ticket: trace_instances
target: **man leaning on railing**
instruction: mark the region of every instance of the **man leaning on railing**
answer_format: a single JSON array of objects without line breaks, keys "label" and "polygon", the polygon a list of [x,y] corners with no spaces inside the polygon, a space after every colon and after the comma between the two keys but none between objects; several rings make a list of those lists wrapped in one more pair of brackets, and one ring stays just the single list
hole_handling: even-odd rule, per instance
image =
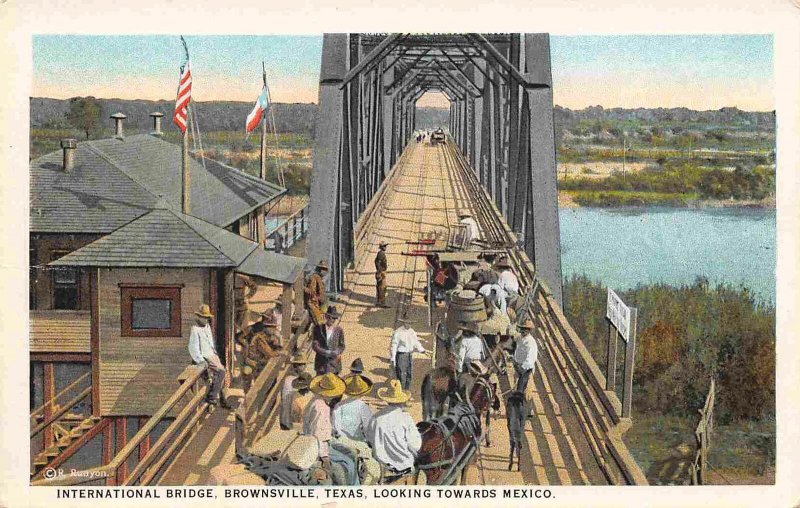
[{"label": "man leaning on railing", "polygon": [[[220,396],[225,377],[225,368],[221,362],[215,348],[210,322],[213,315],[208,304],[203,304],[199,311],[195,312],[195,323],[191,328],[188,349],[194,363],[208,369],[208,373],[211,378],[211,386],[205,399],[208,404],[207,411],[211,414],[220,402]],[[232,409],[224,399],[221,404],[224,409]]]}]

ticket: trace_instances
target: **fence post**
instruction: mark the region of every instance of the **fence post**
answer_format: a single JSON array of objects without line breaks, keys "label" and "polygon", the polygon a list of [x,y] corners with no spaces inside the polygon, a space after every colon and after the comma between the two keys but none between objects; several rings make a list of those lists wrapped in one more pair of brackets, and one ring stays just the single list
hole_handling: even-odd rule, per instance
[{"label": "fence post", "polygon": [[637,326],[637,320],[638,308],[630,308],[631,317],[631,321],[628,340],[626,344],[624,374],[623,396],[622,413],[622,417],[631,417],[632,395],[632,387],[636,336]]},{"label": "fence post", "polygon": [[608,326],[609,330],[607,346],[607,357],[606,380],[606,391],[615,391],[616,381],[617,346],[618,340],[618,332],[610,320]]}]

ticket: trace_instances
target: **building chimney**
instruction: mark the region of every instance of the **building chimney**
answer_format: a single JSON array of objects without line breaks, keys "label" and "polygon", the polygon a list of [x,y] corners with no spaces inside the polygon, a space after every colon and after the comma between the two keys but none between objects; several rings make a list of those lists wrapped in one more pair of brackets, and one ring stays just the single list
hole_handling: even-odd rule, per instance
[{"label": "building chimney", "polygon": [[114,114],[109,117],[115,120],[115,136],[118,138],[124,138],[123,125],[123,120],[127,117],[123,113],[119,112]]},{"label": "building chimney", "polygon": [[74,167],[75,157],[75,153],[77,145],[77,140],[73,138],[67,138],[61,140],[61,146],[63,150],[63,171],[67,172],[71,171]]},{"label": "building chimney", "polygon": [[154,112],[149,115],[153,118],[153,130],[152,134],[159,136],[163,134],[161,130],[161,120],[164,114],[160,112]]}]

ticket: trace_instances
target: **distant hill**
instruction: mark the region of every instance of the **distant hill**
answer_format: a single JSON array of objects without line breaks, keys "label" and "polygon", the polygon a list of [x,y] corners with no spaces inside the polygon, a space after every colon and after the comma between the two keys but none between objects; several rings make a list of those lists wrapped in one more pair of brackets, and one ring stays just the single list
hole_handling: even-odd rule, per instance
[{"label": "distant hill", "polygon": [[[632,109],[614,108],[606,109],[598,105],[577,111],[557,106],[554,111],[556,132],[570,128],[582,121],[626,121],[633,120],[649,125],[698,123],[713,126],[739,127],[756,130],[775,131],[775,112],[747,112],[734,107],[708,111],[697,111],[686,108],[638,108]],[[168,131],[177,129],[169,119],[175,103],[171,100],[151,101],[143,100],[99,99],[102,118],[107,119],[110,115],[119,111],[127,115],[126,125],[138,130],[147,130],[151,128],[150,112],[157,111],[164,113],[163,130]],[[195,103],[195,109],[200,127],[205,131],[230,131],[243,130],[244,120],[254,105],[250,102],[212,101]],[[292,104],[276,103],[273,110],[278,131],[313,134],[317,109],[317,104]],[[69,108],[69,99],[30,98],[30,128],[57,127],[64,126],[66,114]],[[416,115],[419,128],[434,128],[448,125],[449,110],[438,108],[421,108]]]}]

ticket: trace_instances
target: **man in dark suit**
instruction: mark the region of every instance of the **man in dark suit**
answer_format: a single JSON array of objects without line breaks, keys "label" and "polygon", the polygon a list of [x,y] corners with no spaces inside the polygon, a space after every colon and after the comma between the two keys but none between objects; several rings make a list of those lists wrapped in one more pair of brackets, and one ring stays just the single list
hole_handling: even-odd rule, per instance
[{"label": "man in dark suit", "polygon": [[385,308],[388,307],[386,300],[387,283],[386,282],[386,274],[388,267],[386,254],[387,242],[381,241],[379,245],[379,250],[375,258],[376,280],[376,306]]},{"label": "man in dark suit", "polygon": [[341,370],[341,355],[345,348],[345,339],[343,329],[336,324],[341,316],[335,306],[331,305],[325,314],[325,323],[314,326],[313,333],[312,348],[316,354],[314,363],[316,374],[320,375],[328,373],[334,373],[338,375]]}]

